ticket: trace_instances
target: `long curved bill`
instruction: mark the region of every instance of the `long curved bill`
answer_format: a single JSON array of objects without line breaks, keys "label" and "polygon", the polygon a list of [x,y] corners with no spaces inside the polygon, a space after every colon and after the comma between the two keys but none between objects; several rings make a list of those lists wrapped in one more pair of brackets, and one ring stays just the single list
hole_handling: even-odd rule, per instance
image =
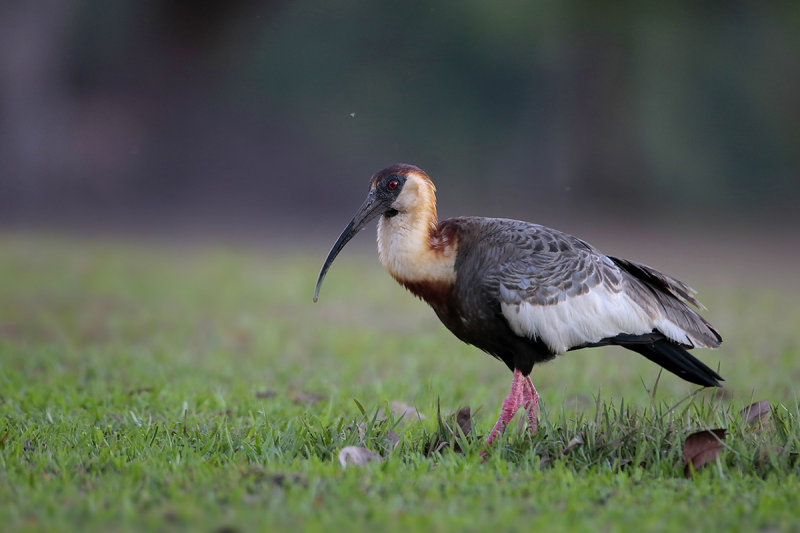
[{"label": "long curved bill", "polygon": [[381,213],[381,205],[376,196],[374,188],[369,193],[362,205],[342,232],[330,251],[323,265],[318,277],[314,293],[313,301],[317,302],[321,285],[329,268],[339,253],[352,238],[371,221]]}]

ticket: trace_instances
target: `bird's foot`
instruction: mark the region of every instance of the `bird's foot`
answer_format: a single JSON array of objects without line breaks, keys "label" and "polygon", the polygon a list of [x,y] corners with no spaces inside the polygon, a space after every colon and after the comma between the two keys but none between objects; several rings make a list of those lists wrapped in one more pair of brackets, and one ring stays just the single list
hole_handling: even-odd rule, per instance
[{"label": "bird's foot", "polygon": [[497,436],[502,433],[518,410],[523,405],[526,388],[525,378],[519,370],[515,370],[510,392],[503,402],[500,417],[491,432],[487,440],[487,446],[491,444]]},{"label": "bird's foot", "polygon": [[528,425],[529,432],[533,435],[535,434],[538,426],[539,410],[539,396],[529,376],[524,376],[523,400],[523,404],[527,411]]},{"label": "bird's foot", "polygon": [[[524,406],[527,412],[528,425],[531,435],[535,434],[538,425],[539,409],[539,396],[529,376],[523,376],[520,370],[515,370],[510,392],[503,403],[500,416],[497,422],[493,428],[486,442],[487,447],[504,431],[520,407]],[[487,451],[483,450],[480,455],[486,460],[487,455]]]}]

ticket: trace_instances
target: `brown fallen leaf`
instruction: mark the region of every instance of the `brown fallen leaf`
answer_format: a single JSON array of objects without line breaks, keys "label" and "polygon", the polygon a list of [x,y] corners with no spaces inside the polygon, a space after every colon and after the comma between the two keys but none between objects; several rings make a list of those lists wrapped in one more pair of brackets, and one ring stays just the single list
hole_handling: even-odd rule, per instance
[{"label": "brown fallen leaf", "polygon": [[760,401],[752,404],[740,411],[740,415],[750,429],[757,433],[766,432],[771,431],[775,429],[774,423],[772,419],[772,412],[770,403],[767,401]]},{"label": "brown fallen leaf", "polygon": [[460,408],[457,414],[456,419],[458,425],[465,436],[470,436],[472,431],[471,408],[468,406]]},{"label": "brown fallen leaf", "polygon": [[385,435],[385,439],[392,449],[396,448],[400,441],[400,437],[397,433],[392,430],[388,430]]},{"label": "brown fallen leaf", "polygon": [[561,453],[562,457],[566,455],[576,447],[584,443],[580,435],[572,438],[569,442],[565,448]]},{"label": "brown fallen leaf", "polygon": [[[460,408],[456,415],[456,423],[467,440],[468,441],[472,441],[472,431],[471,408],[467,406]],[[453,434],[452,437],[454,441],[453,450],[457,453],[463,453],[463,450],[460,444],[461,442],[458,434],[452,429]]]},{"label": "brown fallen leaf", "polygon": [[255,397],[258,399],[269,399],[274,398],[277,396],[277,392],[273,390],[267,390],[256,392]]},{"label": "brown fallen leaf", "polygon": [[[355,423],[355,429],[358,431],[359,441],[364,442],[367,436],[367,431],[369,427],[368,423],[365,422]],[[385,435],[385,440],[392,444],[392,448],[396,446],[400,439],[399,435],[392,430],[390,428]],[[352,430],[353,426],[351,425],[347,426],[347,430]],[[385,420],[378,419],[378,422],[384,422]]]},{"label": "brown fallen leaf", "polygon": [[[416,408],[399,401],[391,401],[391,410],[394,418],[398,425],[402,425],[406,420],[424,420],[426,417],[418,412]],[[388,419],[387,415],[384,409],[379,409],[377,416],[377,420],[383,422]]]},{"label": "brown fallen leaf", "polygon": [[450,414],[443,418],[440,403],[437,399],[437,414],[438,430],[431,441],[425,447],[425,454],[439,453],[449,447],[456,453],[463,453],[459,442],[463,443],[459,435],[463,432],[467,442],[472,440],[473,432],[471,418],[471,410],[469,406],[462,407],[454,414]]},{"label": "brown fallen leaf", "polygon": [[396,419],[402,417],[403,420],[424,420],[426,417],[418,412],[417,408],[411,406],[399,401],[392,401],[391,404],[392,411]]},{"label": "brown fallen leaf", "polygon": [[445,441],[441,441],[433,450],[433,453],[437,453],[441,451],[448,446],[449,446],[449,442]]},{"label": "brown fallen leaf", "polygon": [[568,443],[566,447],[560,452],[559,456],[554,457],[550,456],[542,456],[540,459],[540,468],[544,467],[559,457],[564,457],[567,455],[576,447],[583,444],[584,442],[580,434],[571,439]]},{"label": "brown fallen leaf", "polygon": [[368,426],[367,424],[362,422],[363,423],[358,423],[357,422],[356,427],[359,437],[359,441],[363,442],[366,436],[366,433]]},{"label": "brown fallen leaf", "polygon": [[315,404],[320,402],[325,398],[322,394],[311,392],[313,393],[308,393],[300,391],[296,391],[291,393],[290,394],[290,398],[294,403],[303,404]]},{"label": "brown fallen leaf", "polygon": [[375,461],[376,462],[382,462],[383,458],[378,454],[364,447],[348,446],[341,449],[338,455],[338,459],[342,467],[347,467],[348,464],[359,466]]},{"label": "brown fallen leaf", "polygon": [[726,437],[727,431],[724,429],[715,429],[711,430],[705,430],[693,433],[688,436],[685,441],[683,450],[685,463],[684,472],[685,477],[691,478],[694,471],[698,471],[706,464],[716,459],[720,452],[724,447],[723,441]]}]

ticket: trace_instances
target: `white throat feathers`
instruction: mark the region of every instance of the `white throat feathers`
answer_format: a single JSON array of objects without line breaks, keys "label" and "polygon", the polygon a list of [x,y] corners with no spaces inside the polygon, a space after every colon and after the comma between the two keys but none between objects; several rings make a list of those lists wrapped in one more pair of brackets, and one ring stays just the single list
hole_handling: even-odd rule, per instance
[{"label": "white throat feathers", "polygon": [[457,242],[446,242],[437,234],[438,222],[436,210],[435,187],[427,177],[413,173],[408,175],[403,189],[391,207],[398,212],[393,217],[381,216],[378,223],[377,242],[380,261],[393,277],[401,283],[425,282],[450,283],[455,281],[455,262]]}]

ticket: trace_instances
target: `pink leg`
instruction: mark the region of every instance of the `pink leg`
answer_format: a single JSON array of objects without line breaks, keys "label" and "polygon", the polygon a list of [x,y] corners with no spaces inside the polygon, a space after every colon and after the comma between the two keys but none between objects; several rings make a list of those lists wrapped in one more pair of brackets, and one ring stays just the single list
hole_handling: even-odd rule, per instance
[{"label": "pink leg", "polygon": [[538,426],[539,408],[539,396],[535,388],[532,383],[530,376],[524,376],[523,404],[527,411],[528,425],[530,433],[533,435],[536,431]]},{"label": "pink leg", "polygon": [[526,385],[524,376],[519,370],[515,370],[510,392],[503,403],[501,413],[499,418],[487,440],[487,445],[490,445],[497,436],[504,431],[508,424],[522,404]]}]

